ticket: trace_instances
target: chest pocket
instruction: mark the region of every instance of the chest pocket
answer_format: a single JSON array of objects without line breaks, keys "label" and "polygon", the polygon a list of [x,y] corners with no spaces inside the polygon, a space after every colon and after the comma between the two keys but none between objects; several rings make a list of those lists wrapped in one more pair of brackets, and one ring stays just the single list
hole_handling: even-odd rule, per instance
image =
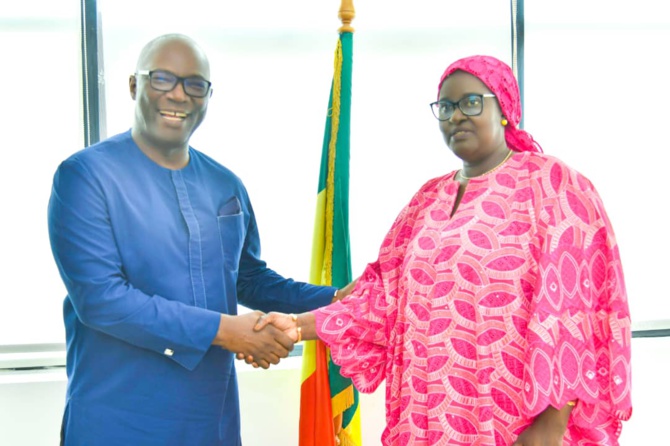
[{"label": "chest pocket", "polygon": [[244,221],[243,214],[240,212],[232,215],[221,215],[217,217],[217,221],[220,239],[222,254],[224,262],[224,269],[238,272],[240,259],[244,238]]}]

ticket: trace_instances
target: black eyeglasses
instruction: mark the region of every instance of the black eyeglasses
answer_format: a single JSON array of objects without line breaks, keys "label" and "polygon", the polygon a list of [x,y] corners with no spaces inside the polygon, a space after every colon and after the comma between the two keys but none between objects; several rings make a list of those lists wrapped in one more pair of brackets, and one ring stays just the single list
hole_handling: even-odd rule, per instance
[{"label": "black eyeglasses", "polygon": [[454,114],[457,106],[465,116],[477,116],[481,114],[483,110],[483,98],[492,97],[496,96],[493,94],[468,94],[456,102],[454,102],[444,99],[429,104],[434,115],[438,120],[443,121],[449,120]]},{"label": "black eyeglasses", "polygon": [[149,77],[151,87],[156,90],[166,92],[172,91],[178,83],[182,83],[185,93],[190,96],[197,98],[202,98],[207,95],[211,86],[211,82],[200,77],[195,76],[187,77],[180,77],[168,71],[162,70],[141,70],[136,72],[136,75],[144,75]]}]

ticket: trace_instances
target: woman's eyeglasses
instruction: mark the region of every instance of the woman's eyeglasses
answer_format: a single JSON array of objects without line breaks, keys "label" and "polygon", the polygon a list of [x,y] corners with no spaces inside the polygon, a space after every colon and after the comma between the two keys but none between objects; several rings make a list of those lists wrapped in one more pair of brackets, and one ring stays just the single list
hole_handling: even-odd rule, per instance
[{"label": "woman's eyeglasses", "polygon": [[495,94],[468,94],[456,102],[454,102],[444,99],[429,104],[434,115],[438,120],[443,121],[449,120],[454,114],[457,106],[465,116],[477,116],[481,114],[483,110],[483,98],[491,97],[495,97]]}]

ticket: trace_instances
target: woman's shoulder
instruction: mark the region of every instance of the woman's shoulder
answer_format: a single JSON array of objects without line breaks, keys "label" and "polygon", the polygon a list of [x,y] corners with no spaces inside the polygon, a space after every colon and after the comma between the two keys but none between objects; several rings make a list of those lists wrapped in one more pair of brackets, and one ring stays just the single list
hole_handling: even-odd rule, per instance
[{"label": "woman's shoulder", "polygon": [[527,166],[531,172],[539,172],[555,168],[568,171],[573,170],[566,162],[556,156],[540,152],[523,152],[525,156],[523,160],[523,165]]},{"label": "woman's shoulder", "polygon": [[396,219],[396,223],[409,215],[413,215],[420,211],[429,203],[431,203],[440,198],[445,192],[449,193],[449,187],[454,188],[452,192],[456,192],[459,184],[453,179],[456,171],[444,175],[432,178],[423,183],[421,187],[413,193],[409,201],[405,205]]},{"label": "woman's shoulder", "polygon": [[593,190],[593,185],[587,177],[567,163],[556,156],[544,153],[528,152],[521,163],[522,169],[527,170],[531,181],[534,180],[551,187],[557,192],[561,191],[568,187],[572,188],[576,187],[582,190]]},{"label": "woman's shoulder", "polygon": [[454,170],[449,173],[432,178],[423,183],[423,184],[417,192],[418,193],[423,193],[431,191],[435,191],[447,185],[452,183],[456,183],[455,177],[457,170]]}]

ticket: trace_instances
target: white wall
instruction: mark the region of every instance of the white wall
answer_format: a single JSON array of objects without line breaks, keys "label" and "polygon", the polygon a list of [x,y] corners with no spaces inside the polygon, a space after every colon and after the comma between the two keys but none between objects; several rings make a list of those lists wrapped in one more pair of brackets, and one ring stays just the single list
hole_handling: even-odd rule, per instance
[{"label": "white wall", "polygon": [[[0,446],[58,446],[61,419],[66,389],[66,377],[63,367],[49,370],[19,372],[0,370]],[[271,444],[286,445],[298,445],[299,395],[301,357],[285,359],[279,366],[270,370],[254,369],[244,364],[238,364],[242,418],[242,436],[244,446],[258,446]],[[361,416],[363,421],[362,432],[365,445],[379,444],[379,439],[384,426],[384,388],[371,395],[361,395]]]},{"label": "white wall", "polygon": [[[66,383],[63,368],[49,371],[29,372],[0,371],[0,446],[57,446]],[[277,368],[265,371],[238,364],[240,383],[242,422],[243,446],[264,446],[269,444],[287,446],[297,445],[300,373],[300,358],[289,358],[281,363]],[[667,444],[667,403],[670,399],[670,388],[667,378],[670,367],[670,338],[639,338],[633,340],[633,417],[624,426],[621,442],[623,446],[635,446],[645,444]],[[361,420],[364,446],[378,445],[384,425],[384,387],[369,395],[361,395]]]}]

